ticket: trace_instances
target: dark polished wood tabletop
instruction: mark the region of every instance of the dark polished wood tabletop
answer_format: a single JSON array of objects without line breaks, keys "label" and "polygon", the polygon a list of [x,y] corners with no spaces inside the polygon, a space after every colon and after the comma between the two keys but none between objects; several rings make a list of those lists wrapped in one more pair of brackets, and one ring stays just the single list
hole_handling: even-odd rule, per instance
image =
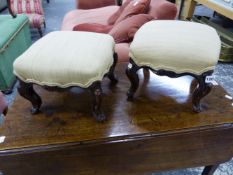
[{"label": "dark polished wood tabletop", "polygon": [[128,102],[126,94],[130,84],[125,74],[126,64],[118,64],[116,72],[120,82],[114,87],[109,85],[109,80],[104,78],[103,85],[104,96],[102,108],[108,119],[103,123],[96,122],[91,113],[91,97],[88,91],[76,88],[61,92],[50,92],[36,86],[36,89],[43,101],[40,114],[31,115],[29,111],[31,106],[28,101],[17,95],[15,102],[10,108],[7,116],[0,126],[0,137],[6,137],[0,145],[0,169],[5,175],[12,174],[100,174],[142,174],[172,169],[202,166],[207,166],[202,174],[212,175],[218,164],[228,161],[233,156],[233,110],[232,101],[224,97],[227,93],[219,86],[215,86],[210,94],[202,100],[204,112],[198,113],[193,113],[191,103],[191,93],[197,83],[188,76],[177,78],[160,77],[145,71],[145,77],[141,70],[140,75],[140,85],[133,102]]}]

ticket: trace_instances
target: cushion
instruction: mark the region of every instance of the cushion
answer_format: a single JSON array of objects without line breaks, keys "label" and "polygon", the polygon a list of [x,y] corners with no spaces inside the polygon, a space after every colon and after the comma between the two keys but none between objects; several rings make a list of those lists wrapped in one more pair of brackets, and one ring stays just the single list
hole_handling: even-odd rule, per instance
[{"label": "cushion", "polygon": [[149,10],[148,14],[150,14],[150,15],[158,18],[159,19],[164,19],[166,20],[171,19],[175,19],[177,14],[177,8],[176,4],[170,2],[165,0],[151,0],[150,7],[149,5]]},{"label": "cushion", "polygon": [[85,88],[90,86],[93,82],[102,80],[104,76],[110,69],[113,63],[114,46],[115,44],[113,39],[110,35],[87,32],[61,31],[56,31],[48,34],[36,42],[25,52],[14,61],[14,74],[23,81],[39,84],[39,85],[56,86],[63,88],[73,86],[77,86]]},{"label": "cushion", "polygon": [[206,25],[197,23],[191,22],[168,20],[156,20],[147,23],[142,26],[135,35],[134,39],[130,46],[130,57],[134,60],[137,65],[142,66],[148,66],[156,70],[161,69],[172,71],[178,73],[191,73],[199,75],[207,71],[214,69],[219,57],[221,45],[221,42],[217,33],[215,29]]},{"label": "cushion", "polygon": [[120,6],[120,8],[113,14],[112,14],[108,20],[108,24],[111,25],[113,25],[119,17],[124,9],[126,9],[124,8],[128,6],[128,5],[131,1],[132,0],[127,0],[123,2],[122,6]]},{"label": "cushion", "polygon": [[130,2],[124,9],[119,17],[116,21],[115,24],[116,24],[125,19],[131,16],[139,14],[146,13],[146,11],[148,8],[150,4],[150,0],[134,0]]},{"label": "cushion", "polygon": [[131,44],[127,43],[119,43],[115,45],[115,52],[117,53],[118,57],[118,63],[123,62],[129,62],[129,45]]},{"label": "cushion", "polygon": [[107,6],[115,5],[115,0],[76,0],[77,4],[77,8],[80,9],[91,9],[98,8],[102,7]]},{"label": "cushion", "polygon": [[168,1],[160,0],[151,0],[151,1],[148,14],[150,14],[150,15],[158,18],[159,19],[175,19],[177,14],[177,8],[176,4],[172,3]]},{"label": "cushion", "polygon": [[107,6],[109,7],[96,8],[98,9],[83,10],[77,9],[79,10],[73,10],[67,13],[64,18],[62,24],[61,30],[73,30],[73,27],[79,24],[86,23],[96,23],[106,25],[108,25],[107,20],[108,22],[109,17],[114,13],[121,7],[118,6]]},{"label": "cushion", "polygon": [[135,15],[124,20],[116,24],[109,33],[111,35],[112,35],[116,43],[129,42],[133,40],[134,35],[139,28],[145,23],[154,19],[153,17],[147,14],[138,14],[140,15]]},{"label": "cushion", "polygon": [[104,25],[95,23],[82,23],[84,24],[79,24],[75,26],[74,25],[73,31],[86,31],[100,33],[107,33],[111,30],[113,26],[108,25]]}]

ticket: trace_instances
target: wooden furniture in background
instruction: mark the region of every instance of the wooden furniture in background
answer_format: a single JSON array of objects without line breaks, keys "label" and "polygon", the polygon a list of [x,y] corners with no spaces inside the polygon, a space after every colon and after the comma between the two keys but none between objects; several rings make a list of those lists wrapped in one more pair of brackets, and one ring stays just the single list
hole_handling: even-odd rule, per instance
[{"label": "wooden furniture in background", "polygon": [[[181,17],[181,12],[184,11],[184,19],[188,19],[192,18],[195,8],[195,7],[197,3],[201,4],[226,17],[233,20],[233,6],[232,8],[230,3],[228,3],[228,4],[223,1],[219,0],[181,0],[181,5],[180,10],[179,17]],[[185,1],[188,3],[182,8],[184,4]]]},{"label": "wooden furniture in background", "polygon": [[88,93],[79,89],[72,89],[68,92],[59,93],[55,92],[48,92],[39,87],[35,88],[44,100],[42,112],[36,116],[29,115],[30,104],[18,95],[5,120],[0,126],[0,136],[5,138],[0,145],[0,170],[7,175],[35,175],[39,174],[48,175],[54,174],[59,175],[88,175],[92,174],[99,175],[141,175],[147,173],[191,167],[206,166],[202,175],[212,175],[219,164],[230,160],[233,154],[233,111],[232,102],[224,97],[226,93],[220,86],[214,86],[210,94],[203,99],[203,106],[207,109],[200,114],[193,113],[190,107],[190,94],[196,83],[190,76],[174,79],[146,74],[145,79],[140,72],[140,87],[136,95],[138,100],[132,103],[126,101],[126,92],[130,85],[125,74],[126,65],[118,64],[116,72],[119,78],[119,82],[116,86],[109,89],[109,80],[103,81],[103,89],[106,94],[103,110],[109,117],[107,122],[101,124],[96,122],[91,116],[88,103],[91,99]]}]

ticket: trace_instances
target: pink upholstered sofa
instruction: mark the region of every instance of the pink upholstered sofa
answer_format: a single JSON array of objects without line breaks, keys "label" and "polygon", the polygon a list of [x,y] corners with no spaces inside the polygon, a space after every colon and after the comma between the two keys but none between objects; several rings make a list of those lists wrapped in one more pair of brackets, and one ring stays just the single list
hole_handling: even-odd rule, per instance
[{"label": "pink upholstered sofa", "polygon": [[77,8],[82,9],[89,9],[98,8],[106,6],[114,5],[119,1],[120,3],[120,0],[76,0],[76,2]]},{"label": "pink upholstered sofa", "polygon": [[2,114],[6,115],[7,111],[7,105],[5,101],[4,97],[1,91],[0,92],[0,116]]},{"label": "pink upholstered sofa", "polygon": [[[109,24],[107,22],[110,16],[114,13],[119,9],[119,6],[115,5],[111,6],[85,10],[81,9],[77,9],[69,12],[64,17],[62,25],[61,30],[67,31],[68,30],[73,30],[73,27],[79,24],[86,23],[97,23],[105,25]],[[177,6],[174,4],[165,0],[151,0],[150,7],[148,14],[157,18],[158,19],[162,20],[175,19],[177,14]],[[128,62],[129,46],[130,43],[118,43],[120,44],[116,44],[115,51],[117,52],[118,56],[118,61],[121,62]]]}]

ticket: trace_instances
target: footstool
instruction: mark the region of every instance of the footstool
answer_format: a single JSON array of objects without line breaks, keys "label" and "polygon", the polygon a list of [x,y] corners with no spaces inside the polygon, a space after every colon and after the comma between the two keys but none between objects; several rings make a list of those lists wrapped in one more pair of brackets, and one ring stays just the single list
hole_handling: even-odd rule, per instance
[{"label": "footstool", "polygon": [[212,85],[212,83],[207,80],[212,74],[219,57],[221,44],[219,37],[215,30],[209,26],[193,22],[179,21],[170,21],[166,20],[162,21],[157,20],[149,22],[144,25],[138,30],[130,47],[130,62],[126,71],[126,73],[131,82],[131,86],[127,94],[128,96],[128,100],[132,100],[135,93],[139,85],[139,80],[137,72],[140,68],[147,68],[158,75],[165,75],[173,78],[186,75],[191,75],[199,82],[195,90],[194,90],[192,98],[193,110],[197,112],[201,112],[200,100],[210,92]]},{"label": "footstool", "polygon": [[112,83],[118,82],[114,75],[114,70],[117,60],[117,56],[114,52],[114,48],[115,44],[113,39],[110,35],[87,32],[58,31],[56,32],[51,32],[36,42],[25,52],[14,61],[14,74],[19,78],[19,85],[18,90],[19,94],[31,102],[32,106],[31,112],[34,114],[38,113],[42,102],[40,96],[33,90],[33,84],[44,86],[47,89],[56,87],[64,89],[74,87],[88,88],[93,93],[93,114],[97,121],[102,121],[106,119],[105,115],[101,112],[101,97],[102,93],[101,84],[103,77],[108,76]]}]

